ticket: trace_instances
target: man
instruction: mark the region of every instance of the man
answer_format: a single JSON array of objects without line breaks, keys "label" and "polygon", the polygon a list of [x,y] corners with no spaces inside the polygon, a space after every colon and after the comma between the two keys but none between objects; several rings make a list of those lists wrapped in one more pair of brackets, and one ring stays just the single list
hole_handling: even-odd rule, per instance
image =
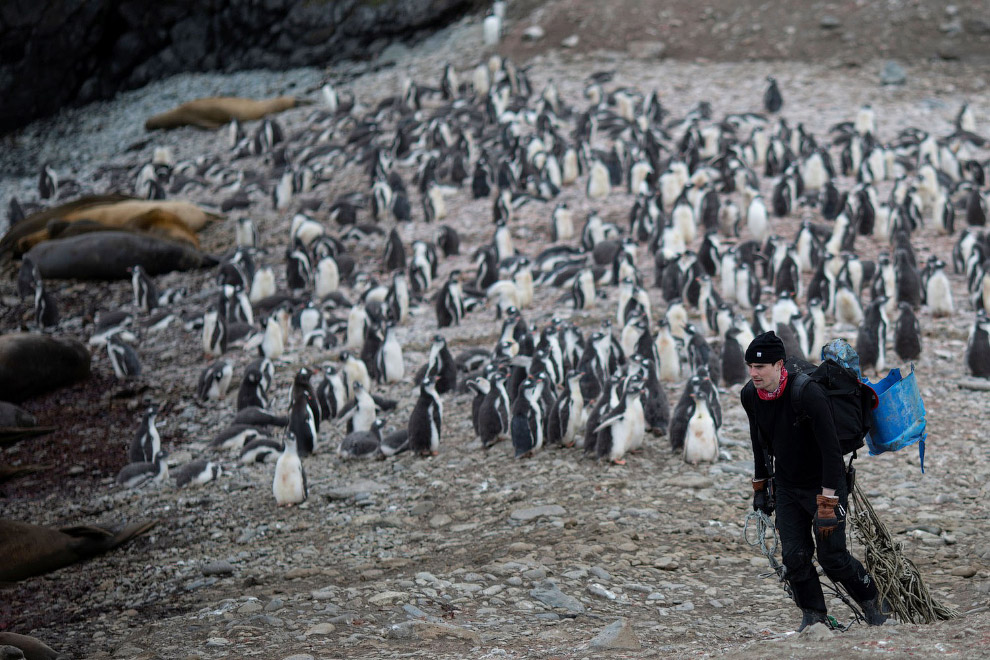
[{"label": "man", "polygon": [[[862,564],[849,553],[846,546],[845,520],[848,496],[843,460],[825,391],[812,380],[801,390],[801,401],[794,402],[788,387],[788,371],[784,368],[785,352],[783,342],[771,331],[755,337],[744,355],[752,380],[742,388],[741,399],[749,419],[755,466],[753,508],[769,515],[776,509],[776,526],[780,535],[785,573],[803,617],[798,631],[819,622],[828,624],[826,605],[819,578],[811,559],[817,546],[818,563],[830,578],[843,586],[862,608],[868,624],[881,625],[887,618],[878,604],[878,589]],[[798,424],[795,403],[804,415]]]}]

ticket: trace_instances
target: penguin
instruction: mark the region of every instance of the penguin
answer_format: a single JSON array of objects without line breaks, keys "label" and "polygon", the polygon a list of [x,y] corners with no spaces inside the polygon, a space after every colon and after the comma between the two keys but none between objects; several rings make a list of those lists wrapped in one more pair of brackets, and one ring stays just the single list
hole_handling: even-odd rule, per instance
[{"label": "penguin", "polygon": [[316,298],[322,300],[339,289],[340,275],[338,263],[333,256],[326,256],[318,261],[314,277],[314,294]]},{"label": "penguin", "polygon": [[352,398],[356,396],[356,387],[359,383],[366,391],[370,391],[371,387],[371,379],[366,364],[359,358],[346,351],[339,356],[343,363],[342,376],[348,399]]},{"label": "penguin", "polygon": [[277,506],[291,506],[304,502],[308,496],[307,482],[304,468],[297,450],[296,438],[291,430],[286,430],[283,450],[276,464],[272,488]]},{"label": "penguin", "polygon": [[262,374],[257,370],[248,370],[245,375],[239,387],[237,399],[237,407],[238,411],[242,410],[249,407],[256,407],[264,409],[268,407],[268,401],[262,383]]},{"label": "penguin", "polygon": [[419,397],[409,418],[408,427],[409,448],[422,456],[438,455],[442,427],[443,407],[442,401],[436,391],[434,381],[430,378],[424,378],[420,384]]},{"label": "penguin", "polygon": [[235,242],[238,247],[244,247],[253,248],[257,247],[258,241],[258,233],[256,227],[251,219],[247,217],[242,217],[237,219],[237,225],[235,231]]},{"label": "penguin", "polygon": [[347,433],[370,430],[377,416],[378,407],[373,397],[363,383],[359,381],[353,385],[354,397],[338,412],[338,419],[347,423],[346,427]]},{"label": "penguin", "polygon": [[325,369],[323,379],[317,388],[317,398],[321,412],[321,419],[327,420],[336,418],[347,402],[347,390],[344,380],[335,367],[329,366]]},{"label": "penguin", "polygon": [[129,345],[125,343],[117,334],[109,336],[107,343],[107,351],[115,374],[118,380],[125,380],[140,377],[142,371],[142,367],[136,351]]},{"label": "penguin", "polygon": [[360,431],[349,434],[342,439],[337,448],[337,455],[343,459],[369,458],[382,456],[380,449],[383,440],[382,431],[385,421],[377,418],[370,431]]},{"label": "penguin", "polygon": [[766,111],[772,114],[779,112],[783,104],[783,99],[776,81],[774,77],[768,75],[767,79],[768,85],[763,96],[763,105]]},{"label": "penguin", "polygon": [[390,231],[385,246],[382,262],[382,272],[390,272],[399,269],[406,269],[406,255],[404,246],[396,228],[394,226]]},{"label": "penguin", "polygon": [[[320,406],[317,400],[316,390],[311,381],[312,374],[310,370],[305,367],[301,367],[294,376],[289,395],[289,401],[295,401],[296,397],[301,393],[305,395],[316,425],[318,431],[322,419]],[[302,444],[299,434],[297,432],[297,446]]]},{"label": "penguin", "polygon": [[586,194],[589,199],[594,200],[599,200],[608,197],[611,191],[611,186],[609,172],[606,166],[601,160],[596,158],[592,163],[589,171],[589,175],[586,187]]},{"label": "penguin", "polygon": [[272,426],[283,427],[288,424],[288,417],[274,414],[267,410],[260,408],[251,406],[238,411],[234,419],[234,424],[243,424],[255,426]]},{"label": "penguin", "polygon": [[56,327],[60,320],[60,316],[56,302],[51,293],[47,291],[44,285],[43,280],[39,278],[35,282],[34,298],[35,320],[38,326],[44,329],[48,329]]},{"label": "penguin", "polygon": [[922,349],[921,327],[910,304],[902,301],[898,306],[900,314],[895,324],[894,339],[894,350],[903,361],[914,361],[920,356]]},{"label": "penguin", "polygon": [[311,263],[306,251],[302,244],[297,242],[296,247],[286,250],[286,287],[293,291],[300,291],[308,287],[312,277],[312,272]]},{"label": "penguin", "polygon": [[565,381],[566,389],[559,395],[547,414],[546,429],[546,441],[548,445],[567,447],[574,447],[584,413],[584,401],[580,388],[580,379],[583,374],[579,371],[573,370],[568,373]]},{"label": "penguin", "polygon": [[860,366],[864,373],[871,366],[878,375],[885,367],[887,321],[885,307],[887,299],[882,297],[873,301],[865,311],[863,321],[858,330],[855,348],[860,357]]},{"label": "penguin", "polygon": [[487,449],[497,442],[508,438],[510,434],[510,417],[511,404],[504,376],[495,369],[488,377],[488,389],[478,408],[478,435],[483,447]]},{"label": "penguin", "polygon": [[972,376],[980,378],[990,378],[990,320],[984,310],[979,310],[976,315],[974,324],[970,331],[965,354],[966,364]]},{"label": "penguin", "polygon": [[455,268],[450,274],[446,283],[437,295],[435,308],[438,327],[442,328],[459,324],[464,315],[464,307],[463,294],[459,280],[460,271]]},{"label": "penguin", "polygon": [[159,294],[154,282],[142,267],[141,265],[137,264],[128,268],[131,273],[131,277],[133,292],[133,302],[135,307],[146,313],[150,313],[157,306]]},{"label": "penguin", "polygon": [[704,397],[692,392],[689,396],[693,399],[694,408],[687,426],[683,448],[683,459],[687,464],[695,465],[699,462],[716,462],[719,454],[719,441],[715,422]]},{"label": "penguin", "polygon": [[721,370],[722,382],[726,387],[744,383],[749,377],[744,355],[744,349],[738,340],[739,334],[739,329],[731,326],[725,333],[721,350]]},{"label": "penguin", "polygon": [[155,455],[153,461],[131,463],[120,470],[117,477],[117,482],[126,488],[135,489],[151,483],[162,484],[168,477],[168,466],[166,460],[168,453],[160,449]]},{"label": "penguin", "polygon": [[19,297],[22,301],[32,295],[36,295],[38,283],[43,279],[39,268],[33,260],[25,255],[22,258],[21,266],[19,270],[16,284]]},{"label": "penguin", "polygon": [[674,408],[671,418],[669,434],[672,451],[683,451],[689,423],[694,414],[696,406],[696,398],[700,395],[701,387],[701,378],[695,374],[686,383],[682,394]]},{"label": "penguin", "polygon": [[835,294],[835,319],[837,324],[843,324],[851,326],[858,326],[863,322],[864,312],[860,305],[858,297],[852,290],[851,286],[845,280],[839,284]]},{"label": "penguin", "polygon": [[436,245],[446,257],[460,254],[460,234],[451,226],[445,224],[439,226],[436,234],[435,243]]},{"label": "penguin", "polygon": [[38,183],[39,197],[42,199],[57,199],[58,195],[59,182],[57,174],[49,163],[45,163],[39,172]]},{"label": "penguin", "polygon": [[217,360],[202,371],[198,382],[197,395],[200,400],[220,400],[224,398],[231,384],[233,373],[233,368],[229,360]]},{"label": "penguin", "polygon": [[267,320],[261,344],[259,348],[260,354],[269,360],[277,360],[283,356],[285,349],[285,335],[277,316],[274,312]]},{"label": "penguin", "polygon": [[189,486],[199,486],[204,485],[219,478],[222,473],[222,465],[206,459],[197,459],[171,472],[170,475],[175,480],[177,488],[183,488]]},{"label": "penguin", "polygon": [[926,302],[931,312],[934,317],[942,317],[951,316],[954,310],[953,301],[950,282],[944,271],[945,263],[937,259],[925,285],[925,296]]},{"label": "penguin", "polygon": [[921,305],[921,282],[917,268],[911,261],[909,253],[899,248],[895,253],[896,299],[898,303],[906,302],[914,309],[918,309]]},{"label": "penguin", "polygon": [[443,394],[455,390],[457,383],[457,365],[450,352],[445,339],[442,335],[436,334],[431,347],[425,369],[417,376],[417,380],[421,380],[426,377],[435,379],[435,387],[438,394]]},{"label": "penguin", "polygon": [[211,309],[206,312],[203,316],[202,335],[202,345],[204,354],[208,356],[221,356],[226,352],[228,337],[226,316],[215,310]]},{"label": "penguin", "polygon": [[394,330],[395,324],[391,322],[385,322],[384,339],[374,358],[377,368],[378,382],[395,383],[401,381],[404,375],[404,369],[402,347],[395,334]]},{"label": "penguin", "polygon": [[575,234],[572,212],[565,203],[559,203],[555,208],[551,217],[551,240],[555,243],[569,241],[573,239]]},{"label": "penguin", "polygon": [[660,361],[660,382],[671,383],[679,381],[681,377],[681,360],[677,345],[677,341],[670,330],[670,324],[664,319],[660,324],[655,341],[656,350]]},{"label": "penguin", "polygon": [[240,453],[239,460],[242,464],[247,465],[267,462],[268,458],[282,453],[285,445],[277,440],[267,437],[258,437],[246,443],[245,443]]},{"label": "penguin", "polygon": [[541,404],[541,400],[545,383],[538,376],[524,379],[520,387],[519,393],[512,405],[510,426],[515,458],[527,458],[542,447],[544,438],[543,425],[543,410]]},{"label": "penguin", "polygon": [[276,294],[276,286],[275,275],[273,269],[269,267],[262,267],[257,269],[253,277],[249,295],[249,299],[253,304]]},{"label": "penguin", "polygon": [[146,409],[141,423],[134,437],[131,442],[128,454],[129,463],[152,462],[161,448],[160,436],[157,430],[155,419],[159,409],[157,405],[152,403]]},{"label": "penguin", "polygon": [[645,431],[645,422],[640,398],[643,391],[642,382],[628,382],[625,388],[625,392],[618,405],[614,407],[603,416],[595,429],[597,435],[596,446],[596,453],[599,460],[606,459],[615,465],[624,465],[625,461],[623,457],[627,452],[641,445]]},{"label": "penguin", "polygon": [[312,406],[308,393],[303,390],[295,394],[289,413],[289,423],[288,427],[296,441],[297,451],[300,457],[306,457],[315,451],[318,441],[318,419],[314,417]]}]

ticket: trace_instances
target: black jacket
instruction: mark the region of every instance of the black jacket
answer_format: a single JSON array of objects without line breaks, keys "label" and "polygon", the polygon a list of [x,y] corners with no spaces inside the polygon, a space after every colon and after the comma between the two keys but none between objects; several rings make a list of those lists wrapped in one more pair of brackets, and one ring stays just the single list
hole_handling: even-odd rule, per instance
[{"label": "black jacket", "polygon": [[[751,438],[754,453],[755,479],[767,478],[769,474],[761,444],[761,438],[774,462],[774,476],[776,485],[784,487],[820,489],[824,487],[841,491],[845,488],[844,465],[830,409],[821,386],[811,381],[802,389],[800,402],[792,402],[792,381],[789,381],[782,396],[772,401],[761,401],[751,380],[741,390],[741,400],[749,418]],[[794,425],[797,418],[794,403],[806,416],[801,423]]]}]

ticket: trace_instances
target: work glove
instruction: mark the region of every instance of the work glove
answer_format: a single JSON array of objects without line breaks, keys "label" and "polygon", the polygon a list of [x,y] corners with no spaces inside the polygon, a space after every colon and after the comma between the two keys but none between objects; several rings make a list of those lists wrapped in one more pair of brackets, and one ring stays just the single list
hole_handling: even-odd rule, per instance
[{"label": "work glove", "polygon": [[769,485],[769,479],[754,479],[752,482],[754,491],[753,508],[754,511],[761,511],[768,516],[772,515],[775,507],[774,500]]},{"label": "work glove", "polygon": [[838,496],[828,496],[820,494],[816,496],[817,510],[814,523],[818,536],[822,538],[826,538],[832,534],[837,528],[844,518],[844,512],[840,504]]}]

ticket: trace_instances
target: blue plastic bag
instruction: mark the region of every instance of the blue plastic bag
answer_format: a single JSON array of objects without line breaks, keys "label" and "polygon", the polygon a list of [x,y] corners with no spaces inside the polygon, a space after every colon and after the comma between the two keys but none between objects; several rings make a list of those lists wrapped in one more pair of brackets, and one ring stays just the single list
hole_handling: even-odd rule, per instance
[{"label": "blue plastic bag", "polygon": [[863,381],[871,386],[879,397],[879,404],[872,412],[873,429],[866,437],[870,455],[876,455],[890,451],[896,451],[917,443],[922,472],[924,473],[924,460],[926,432],[926,413],[912,364],[912,372],[903,378],[899,369],[892,369],[885,378],[874,384],[864,378]]}]

